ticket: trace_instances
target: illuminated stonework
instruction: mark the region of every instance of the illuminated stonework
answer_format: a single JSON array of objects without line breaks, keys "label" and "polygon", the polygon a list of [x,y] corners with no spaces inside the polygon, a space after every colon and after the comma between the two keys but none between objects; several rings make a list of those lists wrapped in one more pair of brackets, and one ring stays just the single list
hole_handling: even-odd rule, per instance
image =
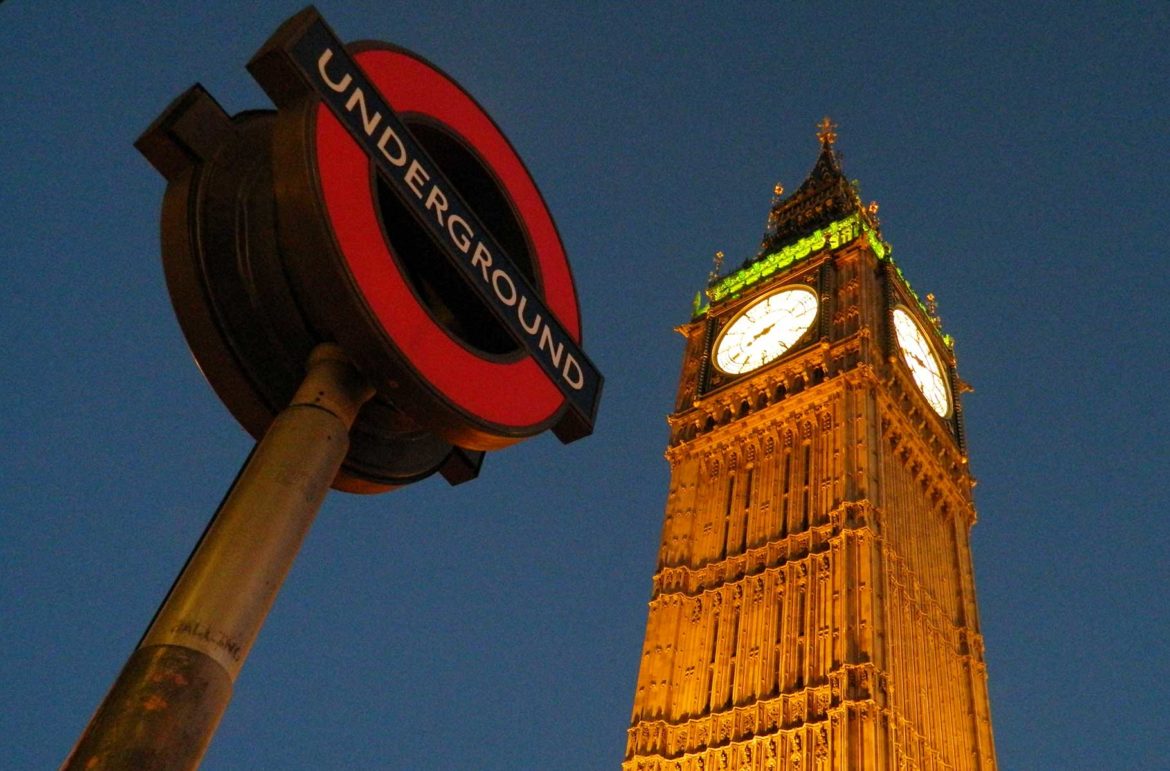
[{"label": "illuminated stonework", "polygon": [[[895,268],[868,212],[848,197],[826,124],[815,180],[774,206],[762,253],[736,272],[745,276],[773,254],[801,254],[746,281],[715,278],[711,304],[680,329],[687,341],[668,451],[671,479],[623,770],[628,771],[826,771],[833,769],[994,769],[996,765],[968,537],[975,518],[952,349]],[[724,329],[751,304],[787,285],[812,290],[820,304],[812,328],[779,358],[737,376],[712,366],[712,349]],[[892,314],[897,307],[910,314],[938,358],[952,402],[944,415],[932,407],[898,349]],[[848,231],[833,224],[852,219]]]}]

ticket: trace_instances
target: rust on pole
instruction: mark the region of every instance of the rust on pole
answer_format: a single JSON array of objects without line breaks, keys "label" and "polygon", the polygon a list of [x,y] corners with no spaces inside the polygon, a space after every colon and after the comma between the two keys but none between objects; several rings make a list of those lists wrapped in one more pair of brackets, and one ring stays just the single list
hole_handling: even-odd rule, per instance
[{"label": "rust on pole", "polygon": [[373,389],[338,346],[322,343],[311,354],[305,378],[289,406],[278,415],[255,448],[152,623],[61,768],[66,769],[132,769],[154,771],[197,768],[230,698],[235,680],[309,528],[350,447],[348,433],[362,405],[373,395]]}]

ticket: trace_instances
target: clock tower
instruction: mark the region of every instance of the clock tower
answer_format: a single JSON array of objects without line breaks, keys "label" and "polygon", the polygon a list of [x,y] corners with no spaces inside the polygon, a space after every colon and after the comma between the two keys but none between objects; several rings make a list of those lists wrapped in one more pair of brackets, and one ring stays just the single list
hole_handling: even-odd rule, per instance
[{"label": "clock tower", "polygon": [[671,478],[623,771],[828,771],[832,769],[994,769],[996,765],[969,542],[975,515],[952,340],[942,333],[932,296],[920,299],[905,280],[880,232],[876,204],[863,205],[834,153],[835,128],[826,118],[819,127],[820,154],[808,179],[787,198],[778,185],[760,250],[740,267],[720,275],[719,262],[688,323],[678,327],[686,342],[668,449]]}]

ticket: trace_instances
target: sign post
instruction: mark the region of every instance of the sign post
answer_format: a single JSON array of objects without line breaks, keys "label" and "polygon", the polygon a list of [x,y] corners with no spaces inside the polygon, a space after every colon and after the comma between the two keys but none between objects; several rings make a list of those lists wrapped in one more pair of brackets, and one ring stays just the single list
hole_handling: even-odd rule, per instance
[{"label": "sign post", "polygon": [[416,55],[385,43],[342,44],[311,6],[284,22],[248,65],[279,109],[228,116],[202,87],[195,85],[173,102],[135,144],[168,181],[162,216],[163,261],[173,305],[192,352],[219,397],[258,443],[146,633],[65,762],[64,769],[189,769],[197,766],[230,699],[234,682],[328,488],[361,493],[383,492],[438,473],[454,485],[477,477],[485,453],[551,429],[563,443],[591,434],[604,380],[581,347],[581,318],[567,256],[543,199],[515,150],[479,105],[449,77]]},{"label": "sign post", "polygon": [[196,768],[229,701],[236,678],[302,542],[349,448],[348,431],[362,405],[373,395],[373,390],[337,346],[321,345],[312,353],[306,378],[289,406],[278,415],[244,466],[160,610],[62,767],[70,770],[115,769],[155,770]]}]

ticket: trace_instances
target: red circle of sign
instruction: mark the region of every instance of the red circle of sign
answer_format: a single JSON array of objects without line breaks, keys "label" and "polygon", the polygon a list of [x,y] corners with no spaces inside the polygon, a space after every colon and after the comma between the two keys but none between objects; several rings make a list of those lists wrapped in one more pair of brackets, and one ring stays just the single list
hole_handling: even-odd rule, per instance
[{"label": "red circle of sign", "polygon": [[[340,250],[364,299],[388,337],[426,382],[454,405],[477,418],[502,426],[521,428],[545,422],[564,403],[563,395],[529,355],[513,362],[499,362],[476,355],[436,323],[411,290],[382,233],[370,178],[370,159],[324,104],[317,108],[315,136],[317,164],[325,207]],[[545,203],[518,155],[491,119],[471,97],[439,70],[401,50],[373,49],[356,54],[355,59],[397,113],[416,113],[431,119],[463,139],[501,183],[529,237],[547,305],[576,342],[580,343],[580,321],[574,285],[565,252]]]}]

